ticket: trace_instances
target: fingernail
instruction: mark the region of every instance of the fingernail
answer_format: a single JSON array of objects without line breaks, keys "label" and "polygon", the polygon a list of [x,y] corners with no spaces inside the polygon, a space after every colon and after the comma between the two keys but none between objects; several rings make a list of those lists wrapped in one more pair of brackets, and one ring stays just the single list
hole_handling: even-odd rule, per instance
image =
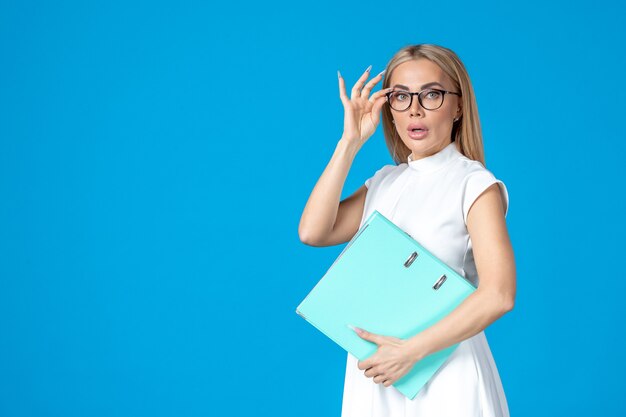
[{"label": "fingernail", "polygon": [[361,329],[350,324],[347,324],[348,327],[354,331],[358,333],[361,333],[362,330]]},{"label": "fingernail", "polygon": [[384,70],[377,75],[379,76],[385,73],[386,71],[386,69]]},{"label": "fingernail", "polygon": [[337,70],[338,79],[339,78],[341,78],[341,75],[339,70]]},{"label": "fingernail", "polygon": [[372,67],[372,65],[371,65],[364,71],[366,72],[370,71]]}]

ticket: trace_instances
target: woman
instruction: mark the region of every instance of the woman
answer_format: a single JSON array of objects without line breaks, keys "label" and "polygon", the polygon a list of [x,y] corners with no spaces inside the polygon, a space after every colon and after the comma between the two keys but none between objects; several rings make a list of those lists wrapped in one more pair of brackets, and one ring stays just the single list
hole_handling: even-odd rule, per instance
[{"label": "woman", "polygon": [[[513,308],[516,288],[515,262],[505,220],[508,209],[508,193],[504,184],[485,168],[481,132],[476,102],[470,80],[465,67],[453,51],[437,45],[422,44],[405,47],[396,53],[385,70],[366,83],[370,73],[371,65],[352,88],[350,99],[346,94],[344,80],[338,72],[340,96],[345,111],[344,132],[329,163],[314,188],[303,212],[299,227],[300,240],[312,246],[335,245],[349,241],[373,211],[377,210],[409,234],[437,257],[473,283],[478,288],[450,314],[429,328],[409,339],[401,339],[354,328],[361,337],[377,345],[377,352],[361,362],[348,352],[343,396],[342,417],[403,416],[509,416],[508,406],[499,375],[484,332],[485,328]],[[381,112],[386,143],[395,164],[383,166],[352,195],[340,202],[341,191],[355,155],[377,128]],[[412,401],[391,385],[408,372],[418,360],[456,343],[460,345]],[[371,90],[383,77],[386,72],[381,90],[370,95]]]}]

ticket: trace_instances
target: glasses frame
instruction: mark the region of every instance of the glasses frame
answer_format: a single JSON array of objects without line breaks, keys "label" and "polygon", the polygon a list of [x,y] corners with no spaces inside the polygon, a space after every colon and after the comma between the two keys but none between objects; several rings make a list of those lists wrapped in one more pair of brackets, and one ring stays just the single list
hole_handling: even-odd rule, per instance
[{"label": "glasses frame", "polygon": [[[421,107],[425,109],[430,111],[439,109],[444,103],[446,94],[455,94],[462,98],[462,94],[460,93],[439,89],[433,88],[428,88],[417,92],[411,92],[407,90],[394,90],[387,93],[385,95],[390,108],[396,111],[402,112],[410,109],[413,101],[413,96],[416,95],[418,96],[418,101]],[[442,93],[442,99],[441,103],[437,108],[431,109],[424,107],[422,100],[421,94],[427,91],[436,91]],[[392,94],[397,92],[401,92],[410,96],[409,104],[406,109],[402,110],[397,110],[391,106],[390,102],[390,98]]]}]

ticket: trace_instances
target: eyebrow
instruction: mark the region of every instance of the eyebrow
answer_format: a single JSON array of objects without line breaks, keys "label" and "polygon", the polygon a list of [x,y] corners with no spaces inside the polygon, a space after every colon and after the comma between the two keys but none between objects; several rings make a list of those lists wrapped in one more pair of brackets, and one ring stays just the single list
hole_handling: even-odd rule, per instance
[{"label": "eyebrow", "polygon": [[[436,85],[438,85],[445,88],[441,83],[437,82],[429,82],[431,83],[427,83],[421,86],[421,90],[422,89]],[[396,84],[393,88],[397,88],[395,87],[401,88],[407,90],[409,90],[409,87],[400,84]]]}]

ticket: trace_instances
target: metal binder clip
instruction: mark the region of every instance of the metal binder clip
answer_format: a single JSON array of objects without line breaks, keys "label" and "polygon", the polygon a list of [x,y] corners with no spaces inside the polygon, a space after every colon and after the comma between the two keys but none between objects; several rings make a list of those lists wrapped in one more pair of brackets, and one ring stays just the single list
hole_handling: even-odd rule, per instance
[{"label": "metal binder clip", "polygon": [[408,268],[413,262],[416,258],[417,258],[418,254],[417,252],[413,252],[407,260],[405,261],[404,266]]},{"label": "metal binder clip", "polygon": [[438,280],[433,287],[434,290],[438,290],[445,281],[447,278],[445,274],[438,279]]}]

